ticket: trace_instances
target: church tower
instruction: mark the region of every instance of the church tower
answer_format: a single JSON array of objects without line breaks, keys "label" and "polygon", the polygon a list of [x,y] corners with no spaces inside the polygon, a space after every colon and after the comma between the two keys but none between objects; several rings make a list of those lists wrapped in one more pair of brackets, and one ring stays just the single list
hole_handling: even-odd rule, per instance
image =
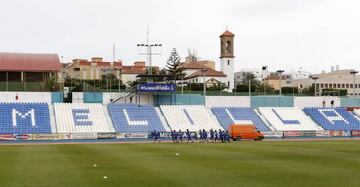
[{"label": "church tower", "polygon": [[226,76],[227,74],[226,80],[226,84],[228,87],[228,92],[232,92],[234,88],[234,57],[235,59],[234,52],[234,39],[235,35],[229,31],[225,31],[220,37],[221,47],[220,61],[221,65],[221,70]]}]

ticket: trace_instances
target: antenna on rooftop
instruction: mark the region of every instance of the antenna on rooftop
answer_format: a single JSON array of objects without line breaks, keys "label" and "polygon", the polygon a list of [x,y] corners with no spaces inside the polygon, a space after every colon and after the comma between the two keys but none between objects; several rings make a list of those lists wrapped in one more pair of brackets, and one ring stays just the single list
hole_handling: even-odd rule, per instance
[{"label": "antenna on rooftop", "polygon": [[116,56],[116,46],[114,45],[116,45],[114,41],[113,46],[113,64],[115,62],[116,58],[115,54]]},{"label": "antenna on rooftop", "polygon": [[147,25],[147,45],[149,42],[149,25]]}]

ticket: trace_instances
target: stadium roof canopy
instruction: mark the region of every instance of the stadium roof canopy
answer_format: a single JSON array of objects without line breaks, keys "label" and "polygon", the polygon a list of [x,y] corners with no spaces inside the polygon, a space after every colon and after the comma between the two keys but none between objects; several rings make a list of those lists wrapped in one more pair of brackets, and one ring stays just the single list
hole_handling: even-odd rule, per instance
[{"label": "stadium roof canopy", "polygon": [[42,54],[20,53],[1,53],[0,51],[0,71],[14,71],[19,72],[17,71],[38,72],[47,72],[60,71],[61,67],[60,61],[58,55],[56,54]]}]

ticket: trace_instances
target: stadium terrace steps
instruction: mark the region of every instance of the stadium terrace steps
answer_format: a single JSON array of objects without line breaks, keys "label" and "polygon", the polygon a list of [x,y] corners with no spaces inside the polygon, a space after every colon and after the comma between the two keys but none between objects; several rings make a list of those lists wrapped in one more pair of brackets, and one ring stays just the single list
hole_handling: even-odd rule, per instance
[{"label": "stadium terrace steps", "polygon": [[48,104],[44,103],[0,103],[0,134],[33,134],[48,133],[52,133],[51,129],[50,116]]},{"label": "stadium terrace steps", "polygon": [[320,125],[326,130],[346,130],[344,131],[353,130],[360,130],[360,121],[359,117],[354,114],[350,112],[345,108],[305,108],[304,110],[306,114],[310,116],[314,121]]},{"label": "stadium terrace steps", "polygon": [[267,108],[269,107],[261,107],[260,106],[259,111],[268,121],[277,131],[309,131],[322,130],[322,128],[320,127],[307,116],[306,115],[301,109],[289,107]]},{"label": "stadium terrace steps", "polygon": [[257,116],[261,117],[260,118],[264,123],[270,130],[271,131],[276,131],[274,127],[268,122],[266,118],[262,115],[261,114],[258,110],[258,109],[255,108],[253,109]]},{"label": "stadium terrace steps", "polygon": [[58,133],[81,133],[104,132],[115,132],[115,131],[112,125],[107,123],[105,114],[101,104],[91,104],[75,103],[71,104],[63,103],[54,104],[56,123],[57,121],[57,129]]},{"label": "stadium terrace steps", "polygon": [[191,131],[198,131],[204,129],[208,131],[211,129],[223,129],[221,125],[214,119],[204,106],[196,105],[161,105],[160,108],[163,114],[172,130],[177,130],[186,131],[187,128]]},{"label": "stadium terrace steps", "polygon": [[161,111],[159,107],[155,107],[155,109],[157,113],[157,114],[160,118],[160,120],[164,127],[166,131],[166,132],[170,132],[171,130],[171,128],[169,127],[165,118],[161,112]]},{"label": "stadium terrace steps", "polygon": [[51,128],[51,132],[56,133],[57,131],[55,116],[55,113],[53,105],[50,105],[49,108],[49,113]]},{"label": "stadium terrace steps", "polygon": [[259,130],[265,132],[270,130],[252,108],[244,107],[213,107],[211,110],[217,118],[217,119],[226,130],[230,124],[254,124],[257,128]]},{"label": "stadium terrace steps", "polygon": [[151,132],[155,130],[157,131],[164,132],[170,130],[162,123],[160,118],[154,107],[149,105],[139,106],[132,104],[109,104],[108,109],[111,118],[115,128],[117,132]]}]

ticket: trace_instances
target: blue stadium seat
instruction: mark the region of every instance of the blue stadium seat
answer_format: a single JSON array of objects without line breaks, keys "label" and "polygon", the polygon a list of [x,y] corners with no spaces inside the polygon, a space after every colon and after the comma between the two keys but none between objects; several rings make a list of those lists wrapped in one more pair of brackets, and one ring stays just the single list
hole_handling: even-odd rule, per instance
[{"label": "blue stadium seat", "polygon": [[260,118],[252,108],[244,107],[215,107],[211,109],[214,114],[217,118],[218,120],[225,129],[227,129],[229,125],[236,123],[245,124],[254,124],[257,128],[259,130],[263,132],[270,131],[270,130],[266,125]]},{"label": "blue stadium seat", "polygon": [[320,125],[326,130],[335,130],[340,131],[342,130],[346,131],[353,130],[360,130],[360,120],[358,116],[356,116],[350,112],[345,108],[305,108],[304,110],[306,114],[310,116],[314,121]]},{"label": "blue stadium seat", "polygon": [[155,130],[161,132],[165,132],[166,130],[159,117],[154,107],[149,105],[140,106],[140,107],[134,104],[108,104],[108,110],[116,131],[119,132],[151,132]]},{"label": "blue stadium seat", "polygon": [[0,134],[34,134],[51,133],[51,129],[49,108],[46,103],[0,103]]}]

